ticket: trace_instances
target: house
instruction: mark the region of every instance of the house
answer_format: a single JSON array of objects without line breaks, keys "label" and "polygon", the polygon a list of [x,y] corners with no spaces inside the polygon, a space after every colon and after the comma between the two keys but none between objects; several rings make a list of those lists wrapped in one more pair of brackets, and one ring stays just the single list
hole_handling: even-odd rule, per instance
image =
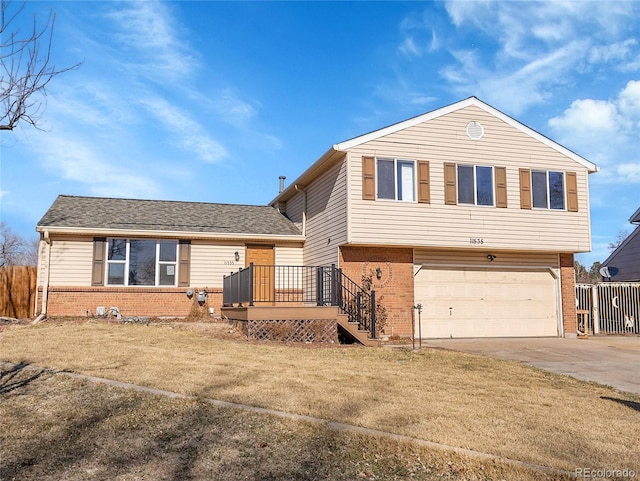
[{"label": "house", "polygon": [[[133,314],[162,315],[187,312],[191,302],[184,296],[185,288],[208,290],[209,302],[219,309],[223,274],[248,264],[273,265],[337,266],[355,283],[369,275],[379,302],[386,308],[388,320],[385,332],[390,335],[434,337],[576,336],[576,318],[573,261],[574,253],[591,251],[588,175],[598,170],[591,162],[473,97],[333,146],[266,206],[236,206],[177,202],[59,197],[37,226],[42,238],[38,285],[42,290],[42,307],[51,316],[74,314],[112,304]],[[143,261],[155,266],[155,279],[136,272],[131,286],[131,261],[142,266]]]},{"label": "house", "polygon": [[624,240],[601,265],[601,271],[607,274],[604,280],[614,282],[623,282],[636,281],[640,282],[640,208],[629,218],[629,222],[636,225],[635,229]]}]

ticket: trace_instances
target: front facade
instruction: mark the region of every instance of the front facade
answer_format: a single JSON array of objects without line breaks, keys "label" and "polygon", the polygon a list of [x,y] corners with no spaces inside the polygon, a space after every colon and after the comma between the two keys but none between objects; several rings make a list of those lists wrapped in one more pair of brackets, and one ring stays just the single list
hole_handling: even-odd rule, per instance
[{"label": "front facade", "polygon": [[195,304],[198,293],[206,292],[206,305],[219,314],[222,303],[222,277],[251,263],[301,264],[304,239],[298,229],[287,219],[270,206],[256,206],[146,200],[59,196],[37,226],[41,236],[39,255],[37,314],[44,313],[49,317],[101,315],[113,308],[123,315],[136,316],[180,317],[189,315]]},{"label": "front facade", "polygon": [[388,334],[406,336],[413,332],[424,337],[541,336],[576,335],[573,253],[591,250],[588,187],[588,174],[597,171],[597,166],[476,99],[470,99],[336,145],[272,202],[305,233],[304,262],[340,265],[353,280],[359,281],[362,275],[370,276],[389,313]]},{"label": "front facade", "polygon": [[[100,229],[100,221],[86,227],[49,211],[37,227],[42,236],[39,282],[47,315],[83,315],[83,309],[117,302],[132,311],[168,315],[162,300],[172,298],[173,313],[188,312],[190,302],[184,297],[185,287],[219,292],[223,275],[252,261],[257,264],[324,266],[334,264],[358,284],[367,275],[388,313],[386,335],[431,337],[540,336],[576,335],[573,255],[591,250],[587,175],[598,170],[595,165],[473,97],[460,102],[333,146],[269,204],[250,214],[266,225],[273,221],[279,228],[255,232],[249,222],[236,222],[233,229],[219,225],[221,205],[213,209],[197,206],[199,221],[181,222],[185,215],[153,218],[154,207],[170,212],[184,203],[148,204],[145,228],[131,224],[132,209],[121,210],[118,224]],[[129,285],[132,247],[156,251],[154,286]],[[156,244],[138,243],[138,239],[155,240]],[[165,261],[162,253],[172,251],[171,260]],[[162,280],[174,283],[169,287],[161,286]],[[75,205],[78,198],[64,198]]]}]

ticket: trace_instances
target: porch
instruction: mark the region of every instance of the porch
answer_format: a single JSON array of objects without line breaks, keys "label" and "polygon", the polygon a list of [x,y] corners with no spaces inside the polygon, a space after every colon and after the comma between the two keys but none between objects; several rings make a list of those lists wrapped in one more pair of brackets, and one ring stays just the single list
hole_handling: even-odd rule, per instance
[{"label": "porch", "polygon": [[324,342],[353,341],[366,345],[378,344],[376,328],[376,292],[364,288],[350,279],[337,266],[291,266],[257,265],[252,263],[247,267],[231,273],[223,278],[223,301],[222,314],[229,319],[240,323],[249,338],[260,340],[276,340],[294,342]]}]

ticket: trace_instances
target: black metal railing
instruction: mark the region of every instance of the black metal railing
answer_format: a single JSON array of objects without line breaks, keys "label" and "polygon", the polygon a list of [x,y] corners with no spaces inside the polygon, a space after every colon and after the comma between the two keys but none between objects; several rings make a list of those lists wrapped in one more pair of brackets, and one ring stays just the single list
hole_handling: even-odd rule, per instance
[{"label": "black metal railing", "polygon": [[296,303],[320,306],[336,306],[349,317],[349,321],[358,323],[359,329],[367,330],[370,334],[371,338],[375,339],[376,311],[375,291],[369,292],[353,281],[334,265],[330,266],[278,266],[256,265],[252,263],[247,267],[231,273],[223,278],[223,305],[227,307],[238,306],[250,306],[281,303]]}]

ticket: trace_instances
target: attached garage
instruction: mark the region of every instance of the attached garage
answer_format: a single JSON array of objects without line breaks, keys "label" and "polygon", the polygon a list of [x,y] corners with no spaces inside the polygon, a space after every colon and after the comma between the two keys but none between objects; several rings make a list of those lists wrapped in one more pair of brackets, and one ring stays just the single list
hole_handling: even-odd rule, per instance
[{"label": "attached garage", "polygon": [[559,336],[559,280],[557,274],[550,268],[514,268],[498,267],[492,268],[470,267],[432,267],[422,266],[415,276],[415,304],[422,304],[421,326],[416,315],[416,334],[426,338],[509,337]]}]

